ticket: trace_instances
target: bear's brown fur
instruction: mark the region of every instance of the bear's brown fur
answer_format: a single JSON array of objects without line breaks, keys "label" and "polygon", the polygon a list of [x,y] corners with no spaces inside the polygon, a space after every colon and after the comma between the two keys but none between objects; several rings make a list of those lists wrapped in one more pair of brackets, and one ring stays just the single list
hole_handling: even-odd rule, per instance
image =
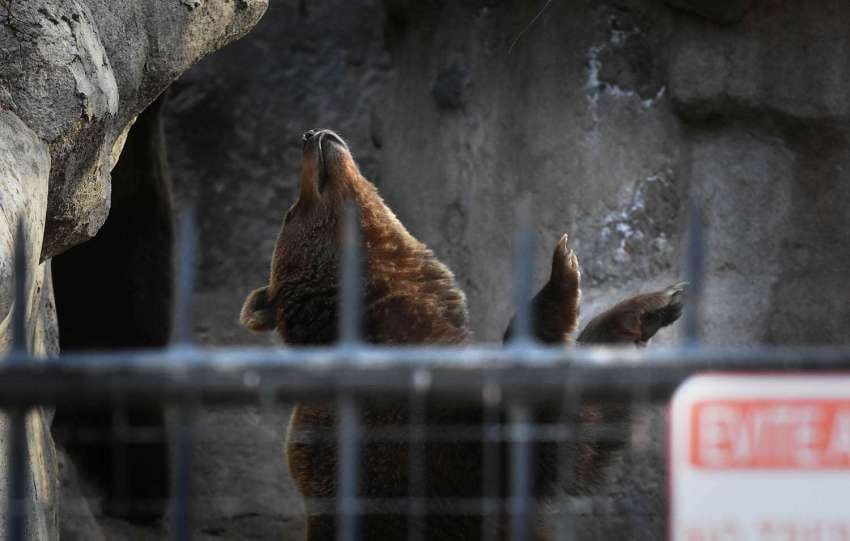
[{"label": "bear's brown fur", "polygon": [[[341,221],[345,204],[353,201],[359,208],[362,248],[365,258],[362,324],[363,338],[368,342],[390,344],[463,344],[471,340],[465,300],[450,271],[421,243],[411,236],[359,171],[344,141],[331,131],[324,130],[305,133],[300,197],[287,213],[273,254],[269,284],[250,293],[241,313],[242,324],[253,331],[277,331],[287,343],[295,345],[329,344],[337,340]],[[378,505],[361,516],[361,538],[369,540],[406,539],[411,526],[422,531],[424,539],[480,539],[483,526],[477,511],[459,512],[453,507],[456,499],[475,501],[482,496],[483,414],[481,408],[428,403],[425,414],[427,427],[424,462],[424,495],[439,508],[429,512],[421,523],[410,525],[404,513],[381,505],[377,500],[395,499],[404,502],[409,486],[409,444],[405,441],[370,441],[361,445],[358,496]],[[291,419],[287,448],[291,476],[306,500],[308,540],[329,540],[335,537],[336,457],[336,412],[330,403],[304,403],[296,405]],[[577,324],[581,282],[578,261],[564,234],[556,246],[550,278],[532,302],[533,331],[539,339],[549,344],[567,343]],[[372,397],[359,402],[364,437],[373,429],[408,428],[409,403]],[[550,488],[556,447],[536,444],[532,450],[535,460],[534,495],[541,495]],[[468,427],[470,441],[429,441],[427,437],[446,427]],[[508,496],[507,447],[500,444],[499,498]],[[558,419],[554,412],[536,412],[536,420]],[[495,528],[505,537],[506,516],[501,514]],[[603,331],[593,338],[599,342],[606,338]]]},{"label": "bear's brown fur", "polygon": [[[532,300],[531,307],[532,326],[536,339],[546,344],[565,344],[570,342],[570,334],[577,329],[581,292],[580,285],[581,275],[577,257],[574,251],[568,247],[568,234],[563,234],[557,244],[553,256],[550,278]],[[514,322],[513,318],[504,334],[505,343],[512,337]]]},{"label": "bear's brown fur", "polygon": [[[363,253],[365,257],[365,285],[363,291],[362,336],[367,342],[391,344],[458,344],[467,342],[470,336],[465,298],[450,272],[427,247],[410,235],[382,200],[373,185],[363,178],[345,143],[335,133],[324,130],[305,134],[300,197],[287,213],[274,252],[269,286],[251,292],[240,316],[244,326],[256,331],[276,329],[287,343],[297,345],[329,344],[337,339],[340,228],[345,204],[353,201],[359,209]],[[336,493],[336,448],[333,438],[336,414],[331,404],[297,404],[292,415],[287,447],[290,470],[296,486],[307,500],[308,539],[332,539],[334,534],[333,499]],[[408,486],[407,445],[389,442],[362,445],[359,496],[369,498],[405,497]],[[428,496],[475,495],[475,481],[465,474],[481,467],[463,445],[440,445],[427,448]],[[402,403],[373,400],[360,403],[363,431],[381,427],[401,427],[407,423],[408,407]],[[361,517],[363,539],[401,539],[407,536],[407,525],[403,515],[377,512]],[[428,516],[426,528],[431,538],[455,539],[473,520],[469,517]],[[459,416],[436,410],[428,412],[428,424],[480,424],[476,414]]]},{"label": "bear's brown fur", "polygon": [[[578,442],[536,441],[531,446],[535,468],[533,493],[538,499],[551,494],[559,473],[559,458],[571,457],[573,481],[569,487],[557,487],[572,492],[586,492],[600,480],[613,453],[623,446],[625,439],[599,438],[599,427],[616,428],[618,433],[627,435],[630,418],[630,407],[620,404],[580,404],[571,416],[563,401],[541,404],[533,413],[533,422],[538,425],[553,425],[567,423],[578,428]],[[578,345],[630,345],[645,346],[660,329],[673,323],[681,314],[685,283],[679,283],[660,291],[636,295],[621,302],[591,320],[576,339]],[[533,299],[532,310],[535,338],[548,345],[571,344],[570,333],[577,328],[580,297],[580,272],[576,256],[567,246],[567,235],[563,235],[556,248],[550,278]],[[505,342],[511,338],[513,319],[504,336]]]},{"label": "bear's brown fur", "polygon": [[329,344],[336,340],[337,332],[337,293],[339,258],[339,236],[344,204],[350,200],[358,205],[366,263],[363,324],[363,338],[369,342],[402,344],[429,343],[457,344],[467,341],[469,334],[465,297],[448,268],[440,262],[426,246],[411,236],[383,201],[372,184],[362,177],[345,143],[332,131],[320,131],[305,140],[300,198],[288,211],[275,248],[269,286],[253,291],[242,312],[242,324],[253,330],[277,330],[286,342],[295,345]]},{"label": "bear's brown fur", "polygon": [[639,346],[646,346],[654,335],[662,328],[671,324],[679,318],[682,312],[685,283],[677,283],[663,290],[634,296],[618,304],[592,319],[583,330],[577,339],[579,343],[633,344]]},{"label": "bear's brown fur", "polygon": [[[640,347],[648,345],[651,339],[660,329],[673,323],[681,316],[685,283],[677,283],[663,290],[633,296],[621,302],[592,319],[583,329],[576,341],[578,345],[634,345]],[[576,454],[577,489],[583,490],[599,481],[613,453],[624,446],[626,439],[599,438],[598,431],[600,426],[615,428],[614,432],[628,436],[632,410],[627,404],[588,404],[580,409],[578,423],[580,440]]]}]

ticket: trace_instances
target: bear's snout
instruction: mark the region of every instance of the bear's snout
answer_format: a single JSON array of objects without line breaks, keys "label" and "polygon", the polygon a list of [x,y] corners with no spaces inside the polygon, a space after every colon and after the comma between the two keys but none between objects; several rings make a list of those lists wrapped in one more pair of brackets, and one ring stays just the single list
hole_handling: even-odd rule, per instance
[{"label": "bear's snout", "polygon": [[302,186],[302,194],[308,194],[315,189],[315,195],[321,195],[334,178],[342,180],[353,174],[357,174],[357,169],[353,162],[348,146],[342,138],[333,131],[324,129],[306,131],[302,135],[304,159],[303,163]]},{"label": "bear's snout", "polygon": [[317,129],[312,129],[305,132],[302,136],[302,140],[305,145],[308,143],[313,142],[317,143],[321,149],[322,144],[327,141],[332,142],[341,146],[347,150],[349,145],[337,134],[331,130],[325,129],[315,130]]}]

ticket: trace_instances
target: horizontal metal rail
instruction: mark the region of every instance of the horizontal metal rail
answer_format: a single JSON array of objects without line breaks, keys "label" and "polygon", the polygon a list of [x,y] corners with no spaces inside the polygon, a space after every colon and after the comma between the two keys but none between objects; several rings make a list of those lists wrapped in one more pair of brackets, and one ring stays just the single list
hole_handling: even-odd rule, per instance
[{"label": "horizontal metal rail", "polygon": [[355,344],[341,347],[313,348],[224,348],[206,349],[186,346],[160,350],[107,353],[73,353],[56,360],[13,359],[0,365],[0,407],[136,399],[179,403],[187,400],[205,402],[247,403],[265,400],[285,401],[333,399],[342,391],[358,394],[405,394],[426,382],[428,396],[466,397],[478,401],[485,383],[498,385],[505,399],[542,400],[561,397],[570,381],[579,381],[580,396],[611,401],[666,400],[683,380],[692,374],[710,371],[850,371],[850,347],[768,347],[754,348],[658,347],[651,349],[617,348],[556,348],[527,344],[517,347],[472,346],[468,347],[385,347]]},{"label": "horizontal metal rail", "polygon": [[[365,500],[357,495],[360,444],[378,438],[401,442],[411,437],[411,464],[423,464],[427,399],[449,399],[460,407],[472,402],[486,407],[479,428],[465,431],[484,442],[510,441],[510,481],[516,492],[507,503],[495,497],[500,481],[494,474],[502,460],[499,446],[490,445],[484,457],[484,499],[452,501],[452,510],[490,515],[506,504],[515,541],[530,537],[532,509],[530,486],[534,460],[528,445],[536,441],[581,441],[584,436],[570,420],[582,401],[621,403],[667,401],[686,377],[703,372],[808,371],[850,371],[850,347],[787,347],[724,348],[700,346],[701,313],[705,259],[701,209],[692,199],[688,211],[687,279],[690,284],[686,303],[683,346],[642,349],[602,347],[550,347],[533,340],[531,312],[534,248],[529,201],[520,202],[514,250],[514,333],[507,345],[433,346],[390,346],[364,343],[361,331],[363,261],[358,236],[356,209],[346,211],[341,272],[340,342],[335,346],[299,348],[268,347],[202,348],[192,343],[191,305],[196,243],[191,211],[181,220],[172,345],[159,350],[67,353],[56,359],[36,359],[28,353],[25,316],[28,279],[23,229],[18,226],[15,255],[15,295],[12,349],[0,366],[0,408],[11,412],[8,453],[7,539],[17,540],[26,538],[28,461],[24,421],[27,410],[38,405],[77,407],[119,408],[130,402],[175,405],[181,414],[173,439],[177,446],[171,532],[174,539],[189,540],[192,533],[192,426],[194,407],[202,403],[272,405],[280,402],[331,401],[340,406],[338,489],[339,500],[326,503],[340,515],[339,541],[359,540],[359,516],[370,504],[395,505],[399,513],[421,518],[428,509],[424,475],[411,474],[409,498],[394,500]],[[374,433],[361,429],[357,413],[358,401],[364,397],[410,401],[410,427]],[[535,426],[532,406],[551,401],[562,405],[564,423]],[[618,434],[616,427],[595,427],[594,441],[613,440]],[[437,426],[442,438],[463,439],[454,426]],[[569,476],[569,459],[562,457],[558,475]],[[500,410],[513,413],[506,426]],[[498,532],[485,532],[485,539],[498,539]],[[424,538],[412,527],[411,540]]]}]

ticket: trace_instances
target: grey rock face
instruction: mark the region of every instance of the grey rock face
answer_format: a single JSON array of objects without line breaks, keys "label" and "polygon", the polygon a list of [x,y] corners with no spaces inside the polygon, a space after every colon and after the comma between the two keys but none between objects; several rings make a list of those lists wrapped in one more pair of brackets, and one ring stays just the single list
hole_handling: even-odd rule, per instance
[{"label": "grey rock face", "polygon": [[109,173],[121,151],[122,137],[135,116],[181,73],[200,58],[242,35],[255,24],[266,8],[268,0],[214,1],[190,10],[182,2],[114,2],[106,0],[8,0],[0,4],[0,58],[5,69],[0,70],[0,106],[13,111],[50,146],[52,163],[45,241],[42,256],[43,260],[93,236],[104,222],[109,209]]},{"label": "grey rock face", "polygon": [[754,4],[738,24],[727,27],[718,27],[690,17],[679,17],[670,60],[670,94],[680,114],[687,118],[701,119],[720,114],[729,118],[756,117],[802,121],[846,120],[850,114],[850,103],[846,98],[847,69],[850,64],[850,37],[844,29],[850,12],[850,6],[841,2],[826,2],[819,10],[812,10],[797,2],[778,5]]},{"label": "grey rock face", "polygon": [[740,20],[743,16],[750,4],[750,0],[664,0],[670,5],[706,18],[713,21],[724,23],[731,23]]},{"label": "grey rock face", "polygon": [[[44,227],[43,217],[46,210],[50,157],[47,145],[11,111],[0,111],[0,323],[0,355],[7,353],[11,347],[13,318],[18,311],[24,311],[27,325],[27,348],[37,357],[56,353],[57,336],[49,264],[38,262]],[[56,483],[58,479],[53,442],[49,432],[49,416],[41,408],[28,412],[26,422],[26,436],[29,453],[27,468],[26,537],[36,539],[57,539]],[[22,224],[27,252],[27,286],[24,306],[15,306],[13,257],[16,233],[18,225]],[[9,419],[4,413],[0,418],[0,501],[6,502],[8,483]],[[0,520],[0,535],[6,535],[7,525],[6,520]]]},{"label": "grey rock face", "polygon": [[[118,88],[89,9],[79,2],[46,1],[42,2],[10,2],[7,7],[6,24],[0,27],[0,45],[5,61],[0,83],[4,88],[4,107],[16,112],[40,137],[51,145],[53,161],[49,202],[51,239],[43,247],[46,257],[55,253],[54,244],[67,238],[67,242],[78,242],[93,235],[108,213],[110,152],[112,144],[92,144],[92,140],[103,139],[118,108]],[[60,234],[52,235],[53,222],[57,224]]]},{"label": "grey rock face", "polygon": [[850,18],[850,7],[836,1],[815,14],[801,5],[753,6],[739,24],[729,29],[712,29],[688,18],[680,20],[670,67],[671,97],[688,130],[682,167],[692,188],[706,203],[711,259],[708,298],[708,336],[734,343],[847,343],[847,291],[841,281],[850,263],[847,250],[834,249],[847,243],[850,223],[844,209],[848,203],[847,162],[850,157],[850,117],[844,89],[848,81],[847,35],[843,29]]},{"label": "grey rock face", "polygon": [[[265,11],[268,0],[210,1],[191,10],[176,0],[165,2],[114,2],[107,0],[0,0],[0,217],[0,302],[0,353],[8,350],[13,312],[26,310],[28,348],[35,357],[58,354],[58,336],[48,258],[94,235],[108,214],[110,193],[109,174],[116,161],[131,122],[166,86],[198,59],[247,32]],[[40,409],[29,412],[26,423],[29,454],[27,539],[55,539],[58,534],[56,514],[58,476],[55,454],[49,432],[49,415]],[[23,223],[29,274],[26,306],[14,306],[12,266],[13,240],[18,223]],[[1,461],[5,461],[8,434],[6,418],[0,422]],[[0,478],[0,498],[4,502],[8,468],[4,464]],[[5,513],[0,521],[0,535],[5,535]]]},{"label": "grey rock face", "polygon": [[[0,209],[3,219],[0,223],[0,249],[0,305],[3,336],[10,340],[10,329],[14,298],[14,282],[13,259],[16,230],[19,223],[23,221],[25,238],[29,248],[38,247],[43,233],[43,225],[39,219],[46,209],[48,178],[50,167],[50,158],[47,146],[12,112],[0,110],[0,179],[3,183],[0,193]],[[38,268],[37,251],[28,255],[33,258],[31,272]]]},{"label": "grey rock face", "polygon": [[[665,8],[642,2],[634,9],[605,5],[550,5],[532,28],[521,36],[508,54],[508,45],[536,14],[539,7],[449,5],[406,12],[404,3],[393,3],[402,12],[390,21],[403,33],[391,51],[396,69],[385,91],[384,105],[379,115],[385,136],[380,173],[382,193],[412,232],[431,246],[455,271],[468,296],[476,334],[482,340],[498,340],[510,313],[510,260],[515,201],[524,193],[532,193],[538,241],[536,262],[540,279],[558,235],[567,231],[581,258],[590,303],[604,286],[631,280],[663,279],[674,271],[679,183],[672,171],[678,156],[678,125],[672,121],[662,69],[662,44],[669,35],[670,16]],[[467,66],[472,83],[466,89],[463,114],[445,114],[428,91],[433,74],[454,60]],[[444,32],[438,21],[450,20],[468,30],[462,33]]]}]

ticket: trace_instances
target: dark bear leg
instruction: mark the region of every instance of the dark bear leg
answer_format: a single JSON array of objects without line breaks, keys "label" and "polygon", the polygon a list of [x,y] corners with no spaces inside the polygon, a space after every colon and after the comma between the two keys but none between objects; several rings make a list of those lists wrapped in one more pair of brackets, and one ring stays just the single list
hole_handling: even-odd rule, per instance
[{"label": "dark bear leg", "polygon": [[631,344],[644,347],[658,331],[676,321],[682,314],[685,283],[677,283],[663,290],[634,296],[618,304],[592,319],[582,331],[576,341],[581,344],[604,344],[608,345]]},{"label": "dark bear leg", "polygon": [[[659,330],[675,322],[683,311],[684,283],[677,283],[663,290],[631,297],[592,319],[579,335],[577,343],[583,345],[624,345],[633,344],[640,347],[646,346]],[[626,439],[599,438],[598,434],[600,425],[624,434],[628,433],[631,409],[628,403],[584,406],[580,412],[581,424],[579,437],[582,441],[577,457],[576,472],[581,486],[589,486],[599,481],[603,476],[604,470],[614,452],[623,447]]]},{"label": "dark bear leg", "polygon": [[[546,344],[569,343],[569,334],[577,329],[579,311],[581,274],[577,257],[574,251],[568,247],[568,234],[563,234],[554,249],[550,278],[532,300],[531,311],[533,332],[538,340]],[[511,337],[513,332],[514,317],[502,337],[506,343]]]},{"label": "dark bear leg", "polygon": [[[577,328],[581,295],[581,274],[578,259],[575,253],[568,245],[568,235],[564,234],[559,240],[554,251],[549,279],[531,301],[532,329],[537,340],[548,345],[568,345],[571,341],[570,335]],[[572,445],[554,441],[534,441],[531,447],[531,462],[534,472],[532,479],[532,494],[536,502],[551,493],[560,474],[560,458],[571,453]],[[576,415],[564,411],[564,402],[561,400],[539,406],[532,413],[532,422],[536,425],[556,425],[563,422],[565,415]],[[500,452],[503,458],[502,479],[510,479],[510,443],[502,444]],[[499,527],[503,533],[510,530],[509,518],[504,516]],[[502,498],[509,498],[512,492],[507,483],[502,487]],[[504,334],[504,340],[508,341],[512,334],[514,319]],[[535,506],[532,506],[532,524],[539,521],[535,516]]]},{"label": "dark bear leg", "polygon": [[309,516],[307,519],[305,541],[335,541],[336,537],[336,522],[333,515],[322,514]]},{"label": "dark bear leg", "polygon": [[[533,421],[538,424],[563,424],[565,421],[579,427],[578,440],[567,445],[554,442],[536,442],[532,447],[535,469],[534,496],[541,497],[549,493],[560,473],[570,475],[573,488],[583,489],[598,481],[613,452],[621,447],[625,440],[612,440],[609,435],[600,438],[599,425],[622,425],[622,432],[626,432],[630,411],[627,405],[581,405],[577,398],[574,404],[566,404],[562,401],[544,405],[534,412]],[[681,316],[684,284],[680,283],[661,291],[631,297],[593,319],[584,329],[577,340],[580,344],[632,344],[644,347],[660,329],[675,322]],[[567,236],[563,235],[556,246],[550,278],[532,301],[533,330],[538,340],[549,345],[570,343],[569,334],[577,328],[580,297],[580,269],[574,252],[567,247]],[[513,320],[505,333],[505,341],[511,337]],[[560,472],[562,463],[571,468],[571,472]]]}]

